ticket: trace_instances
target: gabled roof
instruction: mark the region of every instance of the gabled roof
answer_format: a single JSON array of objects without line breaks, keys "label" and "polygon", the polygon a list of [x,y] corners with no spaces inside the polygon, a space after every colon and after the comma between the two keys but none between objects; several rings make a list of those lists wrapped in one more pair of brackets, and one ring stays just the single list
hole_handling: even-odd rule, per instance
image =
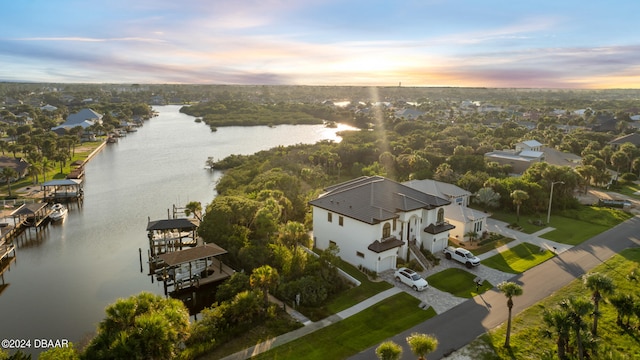
[{"label": "gabled roof", "polygon": [[609,144],[617,144],[621,145],[625,143],[629,142],[637,146],[640,146],[640,134],[636,133],[632,133],[621,137],[619,137],[609,142]]},{"label": "gabled roof", "polygon": [[528,140],[526,141],[522,141],[521,143],[531,148],[542,146],[542,144],[536,140]]},{"label": "gabled roof", "polygon": [[76,113],[69,115],[65,121],[64,125],[79,125],[87,120],[92,121],[98,120],[102,119],[102,115],[96,112],[91,109],[85,108]]},{"label": "gabled roof", "polygon": [[445,212],[445,218],[465,223],[476,221],[487,217],[486,213],[464,206],[452,204],[446,207]]},{"label": "gabled roof", "polygon": [[31,203],[29,204],[24,204],[10,214],[13,218],[13,216],[32,215],[38,212],[49,205],[46,203]]},{"label": "gabled roof", "polygon": [[459,187],[455,185],[447,183],[429,179],[422,180],[413,180],[405,182],[403,184],[410,187],[422,192],[444,198],[453,198],[463,196],[469,196],[472,194],[470,192]]},{"label": "gabled roof", "polygon": [[6,167],[14,169],[18,174],[19,176],[23,176],[25,172],[29,165],[24,159],[20,158],[21,159],[16,159],[12,157],[0,156],[0,169]]},{"label": "gabled roof", "polygon": [[178,265],[192,261],[220,255],[228,253],[227,251],[217,245],[208,243],[203,245],[183,250],[162,254],[158,256],[161,259],[169,266],[173,266]]},{"label": "gabled roof", "polygon": [[398,212],[406,212],[421,209],[432,209],[450,204],[448,200],[422,192],[407,186],[379,176],[369,177],[365,176],[326,188],[327,192],[308,204],[370,224],[374,224],[398,217]]}]

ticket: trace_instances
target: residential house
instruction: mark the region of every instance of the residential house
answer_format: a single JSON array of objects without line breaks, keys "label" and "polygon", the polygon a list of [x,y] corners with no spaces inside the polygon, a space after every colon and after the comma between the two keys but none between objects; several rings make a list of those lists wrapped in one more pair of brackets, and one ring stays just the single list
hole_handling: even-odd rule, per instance
[{"label": "residential house", "polygon": [[627,143],[631,143],[637,147],[640,147],[640,134],[638,133],[630,133],[632,134],[625,135],[617,138],[613,140],[608,143],[612,148],[615,152],[619,149],[622,144]]},{"label": "residential house", "polygon": [[542,144],[535,140],[528,140],[516,144],[514,149],[495,150],[487,153],[484,155],[487,160],[496,162],[503,165],[511,165],[513,173],[521,174],[535,162],[541,162],[545,159],[544,154],[541,150]]},{"label": "residential house", "polygon": [[405,185],[425,193],[449,200],[451,204],[444,206],[445,220],[456,227],[450,231],[450,237],[463,241],[471,240],[468,234],[473,233],[478,237],[488,230],[486,220],[488,216],[485,212],[479,211],[468,207],[472,193],[453,184],[427,179],[425,180],[413,180],[402,183]]},{"label": "residential house", "polygon": [[338,256],[355,266],[360,266],[379,273],[396,267],[396,261],[398,257],[409,259],[421,246],[435,254],[448,245],[449,231],[455,227],[445,221],[445,206],[450,204],[449,200],[425,193],[394,181],[378,176],[369,177],[365,176],[326,188],[326,192],[316,199],[309,202],[313,210],[314,247],[324,250],[334,243],[339,249]]},{"label": "residential house", "polygon": [[85,108],[76,113],[69,115],[64,123],[58,126],[52,128],[51,130],[57,133],[63,133],[68,130],[73,128],[79,126],[85,129],[91,126],[96,123],[101,124],[103,115],[96,112],[91,109]]},{"label": "residential house", "polygon": [[20,179],[26,176],[29,168],[30,164],[23,159],[22,158],[18,159],[14,158],[15,157],[0,156],[0,171],[5,168],[11,168],[16,171],[17,175],[16,180]]},{"label": "residential house", "polygon": [[399,118],[407,120],[415,120],[419,118],[420,116],[424,115],[424,112],[415,109],[409,108],[404,108],[406,109],[397,110],[394,114],[396,118]]}]

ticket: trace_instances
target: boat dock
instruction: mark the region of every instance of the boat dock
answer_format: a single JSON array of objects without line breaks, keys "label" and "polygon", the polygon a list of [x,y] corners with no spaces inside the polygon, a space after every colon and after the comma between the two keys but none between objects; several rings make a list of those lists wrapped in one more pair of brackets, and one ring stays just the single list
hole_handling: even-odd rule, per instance
[{"label": "boat dock", "polygon": [[164,284],[165,294],[191,288],[195,288],[224,280],[230,277],[235,271],[216,257],[227,253],[227,251],[214,244],[204,244],[188,249],[162,254],[158,256],[158,261],[164,265],[162,268],[156,271],[158,278],[162,280]]},{"label": "boat dock", "polygon": [[84,198],[83,183],[82,177],[77,179],[63,179],[53,180],[46,182],[41,185],[43,192],[43,201],[47,203],[67,203],[73,201],[81,202]]}]

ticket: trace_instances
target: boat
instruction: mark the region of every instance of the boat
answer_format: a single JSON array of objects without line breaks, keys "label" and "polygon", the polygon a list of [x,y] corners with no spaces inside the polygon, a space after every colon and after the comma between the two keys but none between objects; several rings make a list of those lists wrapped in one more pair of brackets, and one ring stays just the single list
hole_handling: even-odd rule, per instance
[{"label": "boat", "polygon": [[49,218],[53,221],[58,221],[64,219],[64,218],[67,214],[68,210],[65,206],[59,203],[57,203],[52,206],[52,211],[49,215]]}]

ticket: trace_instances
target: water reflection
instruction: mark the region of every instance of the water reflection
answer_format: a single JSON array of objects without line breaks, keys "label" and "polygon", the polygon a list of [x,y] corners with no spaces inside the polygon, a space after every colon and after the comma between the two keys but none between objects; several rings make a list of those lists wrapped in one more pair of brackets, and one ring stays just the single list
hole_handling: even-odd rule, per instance
[{"label": "water reflection", "polygon": [[[146,268],[141,273],[140,250],[144,261],[148,245],[146,227],[149,219],[166,219],[172,205],[183,205],[191,201],[200,201],[204,208],[215,196],[214,187],[222,173],[203,169],[208,156],[220,159],[232,154],[250,154],[276,146],[315,142],[322,139],[340,140],[335,133],[341,129],[328,129],[321,125],[286,125],[274,127],[227,127],[212,133],[203,123],[195,123],[192,117],[179,113],[179,106],[154,107],[159,116],[150,120],[138,131],[103,149],[85,167],[84,200],[82,206],[70,206],[66,221],[17,239],[16,260],[5,274],[5,286],[0,297],[0,338],[27,338],[66,339],[75,343],[93,334],[99,321],[104,318],[104,308],[115,301],[145,291],[164,295],[163,283],[152,282]],[[196,305],[194,309],[210,301],[214,288],[207,295],[179,294]]]}]

